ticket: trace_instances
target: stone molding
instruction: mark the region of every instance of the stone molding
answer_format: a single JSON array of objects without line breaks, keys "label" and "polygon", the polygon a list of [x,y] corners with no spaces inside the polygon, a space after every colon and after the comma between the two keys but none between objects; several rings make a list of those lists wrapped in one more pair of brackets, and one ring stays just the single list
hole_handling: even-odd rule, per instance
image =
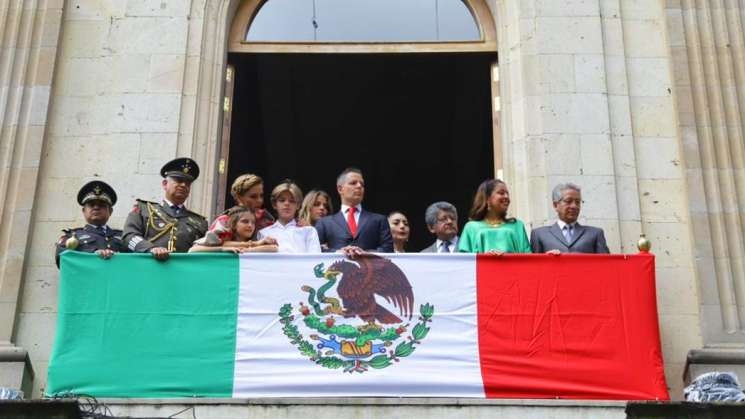
[{"label": "stone molding", "polygon": [[711,372],[722,371],[733,372],[741,381],[745,374],[745,350],[725,349],[693,349],[688,353],[687,360],[683,374],[683,379],[686,385],[702,374]]},{"label": "stone molding", "polygon": [[479,29],[481,40],[464,42],[397,42],[393,43],[379,42],[343,42],[274,42],[268,41],[247,43],[245,40],[249,27],[266,0],[246,0],[240,4],[234,17],[229,36],[228,43],[229,52],[316,53],[393,53],[440,52],[492,52],[496,51],[496,35],[495,22],[491,10],[486,2],[478,0],[463,0],[472,15]]},{"label": "stone molding", "polygon": [[466,417],[474,418],[515,417],[528,419],[552,417],[561,418],[590,417],[596,419],[625,418],[626,402],[606,402],[584,401],[572,403],[563,403],[559,401],[492,400],[421,398],[413,399],[393,398],[353,398],[342,400],[330,398],[303,399],[295,398],[283,399],[238,399],[185,401],[182,403],[160,400],[151,401],[143,400],[104,399],[99,401],[106,404],[116,416],[167,416],[181,411],[192,412],[197,417],[241,418],[296,417],[318,417],[327,415],[342,417],[403,417],[411,419],[424,418]]},{"label": "stone molding", "polygon": [[743,41],[743,18],[745,7],[741,2],[736,2],[680,0],[668,3],[668,25],[671,37],[679,127],[684,145],[688,188],[690,192],[688,198],[691,214],[695,264],[701,296],[701,327],[706,346],[745,346],[745,171],[745,112],[745,45]]},{"label": "stone molding", "polygon": [[0,3],[0,91],[0,345],[12,346],[17,307],[22,283],[21,279],[31,230],[30,226],[49,105],[50,94],[60,32],[64,0],[11,0]]},{"label": "stone molding", "polygon": [[0,346],[0,387],[6,387],[23,391],[27,398],[31,398],[33,382],[35,375],[28,352],[21,348],[9,346]]}]

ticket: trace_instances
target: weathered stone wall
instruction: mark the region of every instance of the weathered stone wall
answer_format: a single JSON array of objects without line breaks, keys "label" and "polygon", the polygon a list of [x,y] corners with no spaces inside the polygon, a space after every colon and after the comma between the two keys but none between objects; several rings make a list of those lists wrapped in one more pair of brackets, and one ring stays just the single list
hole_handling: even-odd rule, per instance
[{"label": "weathered stone wall", "polygon": [[[676,108],[677,88],[670,45],[677,45],[680,33],[668,27],[668,12],[662,0],[489,0],[499,30],[501,100],[505,174],[513,192],[513,213],[537,227],[553,219],[549,193],[556,182],[573,181],[584,187],[583,221],[605,228],[611,251],[633,253],[640,232],[652,239],[657,259],[658,303],[667,377],[674,396],[680,397],[682,371],[688,349],[702,347],[697,279],[689,209],[696,201],[685,176],[691,167],[679,131],[683,120]],[[9,321],[17,330],[10,341],[30,351],[36,373],[36,396],[46,383],[46,367],[54,334],[58,275],[51,255],[61,227],[80,224],[80,210],[73,199],[80,185],[95,177],[111,182],[120,196],[111,224],[120,226],[135,197],[155,199],[160,196],[158,170],[162,162],[177,155],[193,155],[203,168],[203,175],[193,189],[192,207],[207,214],[213,206],[216,150],[219,144],[222,75],[224,71],[226,36],[239,0],[79,0],[66,2],[47,123],[38,181],[24,195],[31,226],[27,251],[22,249],[24,272],[19,314]],[[11,295],[7,300],[15,308],[18,298]],[[0,239],[7,241],[7,230],[1,230]]]},{"label": "weathered stone wall", "polygon": [[625,402],[611,401],[531,400],[497,400],[426,398],[394,399],[390,398],[358,398],[336,399],[332,398],[314,399],[283,399],[232,400],[207,399],[183,401],[165,400],[103,400],[114,415],[137,417],[166,417],[182,411],[181,417],[195,417],[211,419],[298,417],[318,417],[331,414],[341,417],[388,417],[413,419],[420,418],[432,419],[449,418],[456,416],[472,419],[502,417],[528,419],[540,419],[549,417],[553,419],[587,418],[598,419],[626,419]]},{"label": "weathered stone wall", "polygon": [[38,191],[35,198],[31,242],[26,259],[24,287],[15,342],[30,352],[36,374],[35,395],[45,385],[47,364],[54,335],[57,306],[58,272],[53,259],[53,246],[63,227],[81,225],[81,210],[74,199],[83,182],[96,178],[111,183],[120,197],[110,224],[120,227],[136,196],[153,200],[160,197],[160,177],[158,173],[163,162],[177,155],[189,24],[190,0],[154,1],[82,0],[69,1],[62,17],[62,32],[43,153],[39,175]]}]

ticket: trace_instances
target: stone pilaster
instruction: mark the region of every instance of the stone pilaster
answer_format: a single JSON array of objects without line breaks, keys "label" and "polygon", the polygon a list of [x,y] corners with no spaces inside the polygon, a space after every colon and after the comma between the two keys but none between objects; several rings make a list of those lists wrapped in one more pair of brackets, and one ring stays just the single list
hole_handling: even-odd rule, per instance
[{"label": "stone pilaster", "polygon": [[20,292],[22,287],[22,277],[31,229],[31,219],[47,118],[47,114],[60,30],[64,0],[11,0],[0,3],[0,94],[0,377],[11,378],[11,382],[3,380],[2,385],[30,390],[30,380],[33,376],[26,351],[13,343]]},{"label": "stone pilaster", "polygon": [[701,297],[701,325],[705,348],[689,353],[688,379],[705,370],[728,368],[745,372],[745,124],[745,45],[743,41],[745,6],[740,2],[716,0],[708,2],[688,0],[667,1],[667,18],[674,69],[679,126],[684,144],[689,206],[691,215],[695,265]]}]

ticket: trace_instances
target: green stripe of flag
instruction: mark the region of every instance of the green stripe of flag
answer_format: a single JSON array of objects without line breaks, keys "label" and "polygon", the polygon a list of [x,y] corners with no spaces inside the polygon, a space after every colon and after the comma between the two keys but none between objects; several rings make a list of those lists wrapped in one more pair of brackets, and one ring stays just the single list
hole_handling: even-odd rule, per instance
[{"label": "green stripe of flag", "polygon": [[208,397],[231,397],[233,384],[237,305],[239,285],[239,261],[236,256],[224,254],[173,254],[168,262],[158,262],[149,254],[118,254],[108,261],[90,253],[66,252],[62,257],[58,318],[55,342],[49,366],[47,395],[70,392],[101,397],[186,397],[197,395]]}]

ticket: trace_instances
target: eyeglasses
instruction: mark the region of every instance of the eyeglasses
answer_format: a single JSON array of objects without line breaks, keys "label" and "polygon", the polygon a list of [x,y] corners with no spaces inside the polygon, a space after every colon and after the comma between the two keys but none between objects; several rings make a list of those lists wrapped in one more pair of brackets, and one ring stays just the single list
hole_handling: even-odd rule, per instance
[{"label": "eyeglasses", "polygon": [[567,205],[569,205],[573,203],[577,205],[581,205],[583,201],[580,199],[562,199],[561,202]]},{"label": "eyeglasses", "polygon": [[438,217],[436,221],[437,221],[437,223],[443,224],[449,222],[454,222],[456,221],[456,217],[452,215],[443,215],[445,216]]}]

